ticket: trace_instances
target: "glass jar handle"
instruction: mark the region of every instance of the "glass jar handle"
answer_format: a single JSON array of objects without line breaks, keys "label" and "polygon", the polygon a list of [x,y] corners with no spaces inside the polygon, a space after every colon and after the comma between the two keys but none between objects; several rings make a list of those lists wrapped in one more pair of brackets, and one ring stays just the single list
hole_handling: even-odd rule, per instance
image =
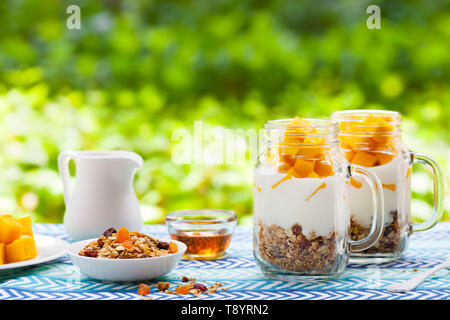
[{"label": "glass jar handle", "polygon": [[439,166],[435,160],[429,156],[419,153],[414,152],[410,152],[411,156],[412,163],[417,163],[424,164],[432,168],[433,176],[433,209],[431,217],[423,223],[411,224],[411,232],[423,231],[427,230],[431,228],[439,222],[442,217],[443,213],[444,193],[444,179],[443,174]]},{"label": "glass jar handle", "polygon": [[350,252],[359,252],[369,248],[379,240],[384,228],[384,198],[382,184],[377,176],[363,167],[355,165],[348,165],[350,176],[359,176],[366,180],[372,192],[373,206],[374,211],[371,230],[367,236],[359,240],[355,240],[349,239],[350,247]]}]

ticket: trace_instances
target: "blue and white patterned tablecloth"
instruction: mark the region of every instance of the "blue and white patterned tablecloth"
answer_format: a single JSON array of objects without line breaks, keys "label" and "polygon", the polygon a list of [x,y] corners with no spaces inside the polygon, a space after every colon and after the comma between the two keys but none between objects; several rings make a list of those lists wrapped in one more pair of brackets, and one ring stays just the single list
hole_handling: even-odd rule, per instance
[{"label": "blue and white patterned tablecloth", "polygon": [[[219,260],[208,261],[182,260],[175,270],[157,281],[171,281],[172,286],[180,282],[181,276],[191,276],[206,284],[222,283],[230,290],[220,291],[213,295],[201,297],[204,299],[233,300],[360,300],[411,299],[450,300],[450,275],[447,269],[439,272],[411,293],[391,293],[384,289],[387,285],[403,281],[442,262],[450,253],[450,223],[441,223],[431,230],[413,235],[408,249],[401,260],[387,264],[363,266],[350,265],[339,279],[306,283],[276,281],[266,278],[255,264],[252,254],[252,229],[245,227],[238,227],[229,248],[227,257]],[[139,283],[118,283],[98,281],[83,276],[66,256],[51,262],[20,269],[8,270],[0,272],[0,300],[114,300],[143,299],[136,293]],[[47,235],[67,240],[62,224],[35,224],[35,233]],[[168,237],[166,226],[160,225],[146,225],[144,231],[158,237]],[[172,295],[156,293],[156,289],[152,288],[151,298],[164,300],[173,299],[199,299],[189,295]],[[156,281],[148,281],[147,284],[154,285]]]}]

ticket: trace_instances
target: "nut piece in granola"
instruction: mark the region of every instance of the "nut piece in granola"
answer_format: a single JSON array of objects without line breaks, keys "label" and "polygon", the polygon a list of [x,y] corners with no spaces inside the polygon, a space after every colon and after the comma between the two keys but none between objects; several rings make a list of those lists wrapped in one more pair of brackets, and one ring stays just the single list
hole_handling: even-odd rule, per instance
[{"label": "nut piece in granola", "polygon": [[156,288],[160,291],[165,291],[169,289],[170,285],[170,283],[168,282],[158,282],[156,286]]},{"label": "nut piece in granola", "polygon": [[195,282],[195,278],[190,278],[186,276],[184,276],[181,278],[182,282]]}]

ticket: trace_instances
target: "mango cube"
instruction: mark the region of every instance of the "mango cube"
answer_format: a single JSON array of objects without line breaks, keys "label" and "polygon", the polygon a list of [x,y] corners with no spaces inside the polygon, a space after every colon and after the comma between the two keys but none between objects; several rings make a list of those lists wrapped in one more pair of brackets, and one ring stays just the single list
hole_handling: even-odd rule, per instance
[{"label": "mango cube", "polygon": [[297,142],[293,142],[283,141],[280,145],[280,154],[283,155],[287,155],[291,156],[297,154],[297,153],[299,149],[298,144],[298,140]]},{"label": "mango cube", "polygon": [[328,163],[324,161],[318,161],[316,164],[315,169],[316,174],[321,177],[326,177],[331,176],[334,174],[332,166]]},{"label": "mango cube", "polygon": [[375,141],[370,137],[365,137],[353,136],[351,137],[347,137],[347,142],[352,150],[354,151],[365,150],[373,150],[375,143]]},{"label": "mango cube", "polygon": [[297,158],[295,162],[294,167],[296,171],[300,177],[305,177],[309,174],[314,171],[315,163],[315,161],[307,160],[301,158]]},{"label": "mango cube", "polygon": [[394,143],[390,137],[388,137],[388,138],[385,142],[381,143],[375,143],[374,147],[373,145],[373,150],[375,151],[386,152],[390,152],[394,153],[395,152],[395,148]]},{"label": "mango cube", "polygon": [[390,138],[388,135],[384,134],[380,134],[378,135],[376,134],[372,136],[372,138],[376,143],[380,144],[384,144],[388,142]]},{"label": "mango cube", "polygon": [[370,167],[374,166],[377,162],[378,159],[376,155],[370,154],[372,153],[362,151],[358,151],[355,155],[353,159],[352,158],[352,163],[356,165],[362,165],[360,166]]},{"label": "mango cube", "polygon": [[32,222],[31,217],[25,217],[17,219],[13,218],[11,215],[5,214],[7,215],[0,215],[0,265],[2,264],[27,260],[36,257],[37,253],[33,236],[32,227]]},{"label": "mango cube", "polygon": [[376,131],[378,133],[392,133],[390,132],[394,131],[394,126],[387,123],[384,123],[377,126]]},{"label": "mango cube", "polygon": [[311,173],[306,176],[306,178],[320,178],[320,177],[316,172],[312,171]]},{"label": "mango cube", "polygon": [[293,121],[285,128],[290,132],[295,132],[295,133],[303,135],[308,134],[313,132],[314,128],[308,121],[302,119],[297,116],[293,119]]},{"label": "mango cube", "polygon": [[1,243],[0,244],[0,265],[1,265],[6,263],[5,258],[5,244]]},{"label": "mango cube", "polygon": [[23,230],[23,234],[31,236],[33,236],[32,225],[32,220],[31,216],[27,216],[25,217],[17,218],[16,221],[22,224],[24,228]]},{"label": "mango cube", "polygon": [[296,161],[295,157],[288,155],[282,155],[281,158],[281,160],[287,164],[288,164],[292,166],[295,164],[295,159]]},{"label": "mango cube", "polygon": [[12,243],[5,245],[5,259],[7,263],[17,262],[26,260],[31,259],[37,256],[37,253],[35,245],[34,238],[27,235],[24,235],[18,239],[14,240]]},{"label": "mango cube", "polygon": [[394,157],[394,155],[390,154],[382,153],[381,153],[377,154],[377,156],[379,165],[383,165],[388,163],[391,162]]},{"label": "mango cube", "polygon": [[279,172],[283,172],[283,173],[288,171],[292,166],[288,163],[283,163],[279,165],[278,170]]},{"label": "mango cube", "polygon": [[352,162],[353,159],[356,153],[357,152],[351,151],[347,151],[346,153],[345,151],[345,156],[347,160],[347,161]]},{"label": "mango cube", "polygon": [[22,235],[24,228],[24,226],[10,215],[3,215],[1,216],[0,217],[0,243],[2,243],[9,244]]}]

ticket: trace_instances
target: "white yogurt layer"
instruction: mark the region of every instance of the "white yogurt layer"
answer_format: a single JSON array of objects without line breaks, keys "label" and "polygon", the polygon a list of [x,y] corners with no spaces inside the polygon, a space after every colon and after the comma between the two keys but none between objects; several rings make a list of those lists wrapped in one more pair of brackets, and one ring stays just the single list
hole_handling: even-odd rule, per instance
[{"label": "white yogurt layer", "polygon": [[[409,192],[409,179],[406,178],[408,167],[407,163],[399,157],[395,157],[392,161],[384,165],[373,167],[365,168],[377,175],[383,185],[395,185],[394,191],[383,186],[384,204],[384,220],[386,226],[393,222],[393,218],[391,212],[396,210],[400,213],[405,214],[404,210],[409,210],[408,202]],[[350,184],[349,191],[350,214],[358,224],[364,227],[371,227],[373,216],[373,205],[372,194],[367,183],[361,178],[355,177],[356,180],[362,183],[362,188],[356,188]]]},{"label": "white yogurt layer", "polygon": [[[347,204],[344,205],[347,186],[343,178],[333,176],[322,178],[292,178],[282,182],[274,188],[271,187],[284,178],[287,174],[271,173],[264,174],[263,170],[256,169],[255,173],[254,202],[254,219],[260,219],[263,224],[270,225],[274,224],[286,229],[290,229],[293,225],[298,224],[302,227],[302,233],[308,237],[313,233],[318,236],[328,236],[333,232],[344,232],[349,220]],[[313,195],[312,195],[323,183],[327,184],[324,188],[320,189]]]}]

